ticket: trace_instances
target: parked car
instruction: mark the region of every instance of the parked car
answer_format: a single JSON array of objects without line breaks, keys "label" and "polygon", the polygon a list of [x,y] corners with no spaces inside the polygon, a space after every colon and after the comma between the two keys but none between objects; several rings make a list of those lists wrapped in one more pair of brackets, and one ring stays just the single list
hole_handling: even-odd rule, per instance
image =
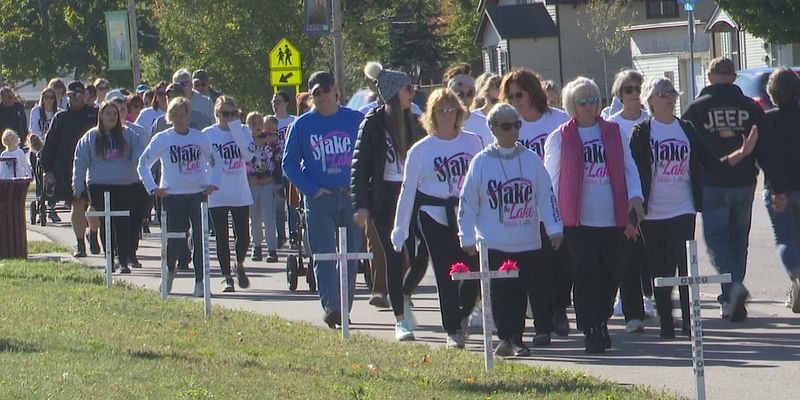
[{"label": "parked car", "polygon": [[[739,86],[745,95],[751,98],[766,111],[774,107],[767,93],[766,88],[767,82],[770,75],[775,69],[771,67],[762,67],[760,68],[754,68],[744,69],[737,72],[737,78],[734,83]],[[800,73],[800,67],[791,67],[796,72]]]}]

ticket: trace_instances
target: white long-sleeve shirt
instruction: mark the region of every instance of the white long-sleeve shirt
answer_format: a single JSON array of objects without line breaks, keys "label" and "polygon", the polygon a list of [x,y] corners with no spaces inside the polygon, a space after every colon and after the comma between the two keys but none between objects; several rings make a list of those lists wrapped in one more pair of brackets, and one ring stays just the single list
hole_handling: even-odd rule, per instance
[{"label": "white long-sleeve shirt", "polygon": [[[578,128],[579,135],[583,145],[584,163],[584,171],[582,195],[580,202],[580,225],[595,227],[616,227],[612,189],[605,159],[605,153],[601,138],[600,124],[596,124],[591,127],[585,128]],[[559,194],[560,164],[562,137],[560,129],[556,129],[548,137],[545,144],[545,166],[552,180],[554,193]],[[630,147],[626,144],[624,135],[620,134],[623,148],[624,173],[629,201],[636,197],[643,198],[638,170],[632,157]]]},{"label": "white long-sleeve shirt", "polygon": [[[431,135],[420,140],[409,149],[406,160],[403,183],[401,187],[395,218],[395,223],[391,238],[393,246],[397,251],[401,250],[407,238],[417,191],[437,198],[446,199],[459,196],[472,158],[483,149],[482,141],[475,135],[465,132],[460,132],[455,138],[447,140]],[[421,206],[419,211],[427,214],[437,222],[443,225],[448,225],[446,210],[444,206]]]},{"label": "white long-sleeve shirt", "polygon": [[216,161],[211,168],[220,178],[219,190],[210,194],[208,200],[210,208],[219,207],[236,207],[247,206],[253,203],[252,194],[248,183],[246,163],[254,157],[255,146],[249,129],[236,121],[229,123],[229,130],[223,130],[217,123],[201,131],[211,143]]},{"label": "white long-sleeve shirt", "polygon": [[551,237],[562,234],[563,227],[557,202],[552,189],[550,177],[538,155],[519,144],[511,150],[492,145],[473,158],[461,193],[458,218],[459,236],[462,247],[475,245],[478,239],[483,240],[488,248],[508,252],[520,252],[541,249],[540,221],[544,222],[546,232]]},{"label": "white long-sleeve shirt", "polygon": [[47,132],[51,122],[56,112],[45,112],[46,121],[42,121],[41,110],[41,106],[37,105],[32,108],[30,115],[29,121],[29,125],[28,129],[30,134],[38,137],[43,140]]},{"label": "white long-sleeve shirt", "polygon": [[12,158],[16,160],[16,165],[14,171],[4,163],[0,164],[0,178],[12,178],[16,177],[20,178],[32,176],[31,167],[28,156],[24,152],[22,149],[18,148],[16,150],[12,151],[5,150],[0,153],[0,158]]},{"label": "white long-sleeve shirt", "polygon": [[[137,172],[147,191],[151,192],[159,187],[167,190],[168,194],[174,195],[181,194],[194,194],[204,191],[208,185],[220,186],[219,178],[211,167],[215,161],[212,148],[207,138],[198,130],[189,128],[188,133],[184,135],[178,133],[172,127],[155,135],[144,151],[138,162]],[[156,184],[151,172],[152,165],[160,159],[162,168],[160,185]]]}]

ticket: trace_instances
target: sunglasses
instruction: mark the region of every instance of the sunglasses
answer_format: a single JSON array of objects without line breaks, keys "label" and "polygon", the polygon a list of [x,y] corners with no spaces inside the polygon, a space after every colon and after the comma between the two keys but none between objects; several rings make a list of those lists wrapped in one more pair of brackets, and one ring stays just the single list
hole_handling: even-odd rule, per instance
[{"label": "sunglasses", "polygon": [[512,128],[516,129],[520,129],[522,125],[522,122],[518,120],[519,121],[511,122],[505,122],[494,124],[493,127],[498,127],[504,131],[508,131],[512,129]]},{"label": "sunglasses", "polygon": [[453,107],[438,107],[433,110],[439,113],[448,114],[455,113],[459,110],[457,108]]},{"label": "sunglasses", "polygon": [[192,81],[186,80],[188,81],[175,82],[179,85],[184,88],[188,86],[191,82]]},{"label": "sunglasses", "polygon": [[592,97],[580,98],[576,99],[575,102],[578,106],[593,105],[595,105],[599,103],[599,97],[597,96],[590,96]]},{"label": "sunglasses", "polygon": [[631,94],[635,92],[637,93],[641,93],[641,86],[639,85],[632,85],[628,86],[623,86],[622,90],[624,94]]},{"label": "sunglasses", "polygon": [[518,91],[520,92],[508,93],[508,96],[509,100],[515,100],[513,99],[520,100],[523,98],[523,97],[525,93],[522,91]]},{"label": "sunglasses", "polygon": [[656,93],[657,96],[662,98],[671,97],[676,97],[679,95],[677,91],[673,89],[662,91]]},{"label": "sunglasses", "polygon": [[458,91],[457,94],[458,97],[463,99],[464,98],[471,98],[475,96],[475,90],[470,90],[466,92]]},{"label": "sunglasses", "polygon": [[219,113],[222,117],[226,118],[230,118],[235,117],[237,116],[239,112],[236,110],[230,111],[224,110],[226,111],[220,111]]}]

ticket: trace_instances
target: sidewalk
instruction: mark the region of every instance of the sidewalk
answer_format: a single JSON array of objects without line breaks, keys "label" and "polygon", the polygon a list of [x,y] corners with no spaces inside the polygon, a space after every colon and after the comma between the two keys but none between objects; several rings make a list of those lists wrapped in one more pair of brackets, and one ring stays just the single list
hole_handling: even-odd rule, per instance
[{"label": "sidewalk", "polygon": [[[737,325],[719,319],[713,287],[705,287],[703,295],[705,301],[704,314],[706,377],[707,394],[710,399],[743,399],[747,398],[778,399],[797,398],[793,384],[800,377],[800,318],[782,306],[782,299],[753,299],[748,308],[750,319]],[[687,338],[666,342],[659,339],[657,321],[647,321],[645,334],[626,334],[623,329],[624,321],[616,316],[609,324],[614,348],[601,356],[584,354],[582,336],[574,331],[574,315],[570,314],[572,334],[565,338],[553,337],[552,346],[533,349],[533,357],[518,361],[534,365],[577,370],[625,384],[641,384],[673,391],[688,397],[692,397],[694,380],[691,367],[691,347]],[[289,320],[304,321],[323,327],[322,314],[317,295],[310,293],[302,276],[295,292],[288,291],[285,269],[286,251],[279,252],[279,263],[246,262],[251,282],[249,290],[237,288],[235,293],[222,293],[223,284],[214,255],[212,238],[212,303],[262,314],[276,314]],[[441,332],[436,290],[433,274],[430,269],[414,297],[415,313],[420,324],[415,333],[418,342],[434,345],[444,345],[445,334]],[[355,303],[351,315],[353,332],[368,334],[393,341],[394,319],[390,309],[379,310],[367,304],[369,294],[359,274]],[[151,239],[140,242],[139,259],[145,267],[131,270],[133,274],[114,277],[151,290],[158,290],[160,279],[160,241]],[[44,237],[69,247],[75,244],[72,231],[67,224],[50,224],[46,227],[29,226],[29,240],[40,240]],[[193,271],[181,271],[174,283],[173,297],[189,297],[193,287]],[[79,260],[94,268],[104,269],[104,257],[100,254]],[[481,334],[473,334],[467,344],[468,351],[480,352],[482,348]],[[704,255],[701,259],[701,274],[712,273]],[[528,331],[524,339],[528,343],[532,337],[532,322],[528,321]],[[197,316],[202,317],[202,301],[197,301]],[[159,233],[159,227],[152,227],[153,234]]]}]

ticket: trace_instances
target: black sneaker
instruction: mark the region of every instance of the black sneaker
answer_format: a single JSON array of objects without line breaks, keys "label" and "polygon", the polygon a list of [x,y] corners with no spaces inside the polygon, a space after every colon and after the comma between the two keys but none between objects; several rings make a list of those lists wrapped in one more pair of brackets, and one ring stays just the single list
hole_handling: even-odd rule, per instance
[{"label": "black sneaker", "polygon": [[61,218],[58,215],[55,210],[51,210],[48,212],[48,216],[51,222],[54,223],[58,223],[62,222]]},{"label": "black sneaker", "polygon": [[750,296],[746,288],[740,283],[732,285],[729,293],[729,297],[731,300],[730,311],[731,309],[730,322],[739,322],[744,321],[747,317],[747,311],[745,305],[747,300]]},{"label": "black sneaker", "polygon": [[134,254],[129,257],[129,259],[127,263],[129,267],[136,268],[142,268],[142,264],[139,261],[136,255]]},{"label": "black sneaker", "polygon": [[341,325],[341,313],[338,311],[326,311],[323,319],[330,329],[335,329],[337,325]]},{"label": "black sneaker", "polygon": [[604,347],[606,349],[610,349],[612,346],[610,335],[608,329],[607,321],[602,323],[601,322],[599,333],[601,339]]},{"label": "black sneaker", "polygon": [[224,283],[225,283],[225,287],[222,292],[235,292],[234,281],[232,277],[228,276],[227,278],[226,276]]},{"label": "black sneaker", "polygon": [[521,337],[516,337],[511,340],[511,344],[513,349],[514,355],[518,357],[526,357],[531,355],[531,351],[524,343]]},{"label": "black sneaker", "polygon": [[551,335],[548,333],[538,333],[534,335],[532,342],[533,347],[538,347],[547,346],[551,344]]},{"label": "black sneaker", "polygon": [[667,315],[662,317],[660,323],[660,332],[659,336],[663,339],[674,339],[675,335],[674,322],[671,315]]},{"label": "black sneaker", "polygon": [[244,268],[244,266],[240,265],[236,267],[236,272],[238,284],[240,288],[245,289],[249,287],[250,283],[249,279],[246,274]]},{"label": "black sneaker", "polygon": [[255,247],[254,247],[251,259],[253,262],[262,261],[262,250],[261,246],[257,246]]},{"label": "black sneaker", "polygon": [[267,256],[266,262],[273,263],[273,262],[277,262],[279,261],[278,258],[276,251],[269,251],[268,254],[268,258]]},{"label": "black sneaker", "polygon": [[78,240],[76,244],[76,250],[74,254],[73,255],[74,257],[79,258],[87,257],[86,250],[85,241],[83,240]]},{"label": "black sneaker", "polygon": [[131,272],[131,271],[127,265],[121,265],[120,268],[120,274],[130,274]]},{"label": "black sneaker", "polygon": [[554,322],[554,330],[557,335],[561,337],[565,337],[569,335],[570,328],[566,310],[562,309],[556,311],[553,318]]},{"label": "black sneaker", "polygon": [[149,224],[148,222],[144,222],[142,226],[142,232],[146,234],[150,234],[151,233],[150,229]]},{"label": "black sneaker", "polygon": [[90,249],[91,254],[95,255],[100,254],[101,250],[100,249],[100,245],[97,238],[97,232],[93,231],[90,231],[90,232],[86,234],[86,238],[89,243]]},{"label": "black sneaker", "polygon": [[600,354],[605,353],[606,348],[604,344],[604,341],[601,335],[602,328],[598,326],[585,331],[584,332],[585,335],[584,340],[585,348],[585,352],[591,354]]}]

